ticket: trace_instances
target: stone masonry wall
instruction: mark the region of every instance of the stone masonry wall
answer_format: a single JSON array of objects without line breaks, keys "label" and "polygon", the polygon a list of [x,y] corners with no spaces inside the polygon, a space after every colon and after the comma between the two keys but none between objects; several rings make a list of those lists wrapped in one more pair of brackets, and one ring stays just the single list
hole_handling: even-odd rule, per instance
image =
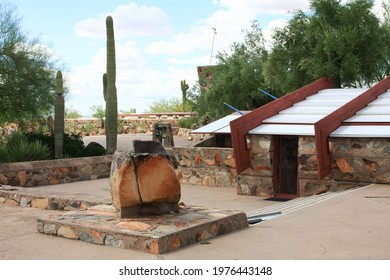
[{"label": "stone masonry wall", "polygon": [[273,145],[271,136],[249,135],[250,147],[250,152],[251,166],[237,177],[238,189],[238,194],[242,195],[259,196],[268,197],[272,195],[273,191],[272,159],[273,157]]},{"label": "stone masonry wall", "polygon": [[180,181],[184,183],[215,187],[237,187],[236,178],[236,171],[233,153],[233,149],[229,148],[222,148],[188,147],[184,148],[180,147],[175,147],[171,150],[176,157],[179,165],[177,170]]},{"label": "stone masonry wall", "polygon": [[108,178],[110,175],[110,167],[112,159],[112,156],[100,156],[96,157],[90,157],[52,160],[27,162],[11,163],[0,164],[0,184],[15,186],[28,187],[66,183],[77,181],[94,180],[92,179]]},{"label": "stone masonry wall", "polygon": [[316,150],[315,137],[300,136],[298,144],[298,174],[299,192],[299,196],[307,196],[326,192],[330,189],[331,183],[331,179],[329,175],[322,180],[318,180],[318,164]]},{"label": "stone masonry wall", "polygon": [[334,188],[349,188],[361,184],[366,185],[370,183],[381,183],[390,184],[390,138],[330,138],[330,146],[332,153],[332,173],[335,183]]},{"label": "stone masonry wall", "polygon": [[[272,196],[274,192],[273,187],[273,168],[274,144],[272,140],[272,136],[266,135],[249,135],[250,145],[250,152],[251,166],[238,176],[238,193],[244,195],[267,197]],[[299,196],[306,196],[326,192],[330,186],[330,179],[326,177],[323,181],[317,179],[318,168],[316,150],[315,137],[299,137],[298,158],[298,172]]]},{"label": "stone masonry wall", "polygon": [[[370,138],[330,138],[330,148],[332,161],[331,166],[331,173],[322,180],[318,180],[318,164],[316,150],[315,137],[299,136],[298,159],[298,172],[299,196],[307,196],[322,193],[328,191],[337,191],[365,185],[372,183],[390,183],[390,139]],[[238,194],[257,196],[272,196],[273,192],[273,167],[272,163],[273,155],[273,145],[271,136],[253,135],[249,135],[251,166],[237,177],[238,189]]]}]

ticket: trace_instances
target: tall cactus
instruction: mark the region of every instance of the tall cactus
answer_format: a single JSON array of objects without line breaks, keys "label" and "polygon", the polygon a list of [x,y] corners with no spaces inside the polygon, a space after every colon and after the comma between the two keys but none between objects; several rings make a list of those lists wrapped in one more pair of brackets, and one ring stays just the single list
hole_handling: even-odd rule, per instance
[{"label": "tall cactus", "polygon": [[55,147],[55,158],[58,159],[63,158],[63,148],[64,126],[64,101],[63,92],[64,94],[63,83],[62,75],[61,71],[57,71],[56,78],[56,88],[55,111],[54,129]]},{"label": "tall cactus", "polygon": [[108,74],[104,73],[102,78],[103,82],[103,96],[105,101],[106,101],[107,89],[107,75]]},{"label": "tall cactus", "polygon": [[114,31],[113,24],[113,20],[111,16],[107,16],[106,21],[107,43],[107,57],[106,82],[107,80],[106,97],[105,95],[106,103],[106,143],[107,153],[112,154],[116,151],[117,143],[118,112],[117,105],[116,78],[115,46]]},{"label": "tall cactus", "polygon": [[182,110],[185,111],[185,104],[187,103],[187,99],[186,95],[188,88],[189,90],[189,86],[188,83],[187,85],[185,80],[182,80],[181,83],[182,99]]}]

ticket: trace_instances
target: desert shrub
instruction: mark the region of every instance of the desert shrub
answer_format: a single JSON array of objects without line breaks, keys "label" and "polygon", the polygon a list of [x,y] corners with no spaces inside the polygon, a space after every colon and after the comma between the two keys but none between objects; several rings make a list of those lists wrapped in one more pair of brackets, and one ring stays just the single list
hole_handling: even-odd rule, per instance
[{"label": "desert shrub", "polygon": [[0,163],[4,163],[8,161],[7,160],[6,150],[5,146],[1,145],[0,146]]},{"label": "desert shrub", "polygon": [[187,118],[180,119],[178,123],[179,125],[179,127],[191,129],[196,129],[210,123],[210,117],[206,114],[207,115],[199,116],[194,116]]},{"label": "desert shrub", "polygon": [[[27,133],[15,132],[7,137],[4,144],[0,145],[0,163],[41,160],[54,159],[54,134],[32,133]],[[64,134],[64,158],[85,157],[106,155],[106,150],[101,146],[85,147],[84,143],[80,134]]]},{"label": "desert shrub", "polygon": [[85,147],[84,151],[84,155],[87,156],[99,156],[107,154],[107,152],[105,148],[99,144],[95,142],[91,142]]},{"label": "desert shrub", "polygon": [[193,116],[193,117],[179,119],[178,123],[179,127],[183,128],[192,129],[196,126],[197,126],[200,119],[201,118],[197,116]]},{"label": "desert shrub", "polygon": [[50,159],[51,155],[49,147],[43,143],[41,141],[37,140],[30,142],[27,136],[22,133],[16,132],[9,136],[6,143],[5,150],[2,156],[6,162],[19,162],[28,161],[45,160]]}]

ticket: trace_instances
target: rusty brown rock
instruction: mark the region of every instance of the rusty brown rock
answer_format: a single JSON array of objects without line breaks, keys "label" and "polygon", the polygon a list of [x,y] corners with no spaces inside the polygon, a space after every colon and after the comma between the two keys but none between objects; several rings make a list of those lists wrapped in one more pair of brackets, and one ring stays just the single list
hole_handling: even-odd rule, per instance
[{"label": "rusty brown rock", "polygon": [[353,173],[354,171],[353,167],[350,165],[346,159],[341,157],[336,160],[336,163],[340,170],[345,173]]},{"label": "rusty brown rock", "polygon": [[27,179],[27,175],[26,171],[22,170],[24,171],[19,171],[17,175],[19,180],[19,185],[23,187],[26,185]]},{"label": "rusty brown rock", "polygon": [[112,200],[115,207],[118,211],[122,207],[127,207],[139,204],[141,204],[141,199],[136,178],[135,164],[132,158],[127,156],[123,153],[117,153],[114,160],[112,164],[111,177],[110,175],[111,194]]},{"label": "rusty brown rock", "polygon": [[227,158],[223,163],[227,166],[234,168],[236,168],[235,161],[233,157],[229,157],[231,158]]},{"label": "rusty brown rock", "polygon": [[159,202],[178,203],[180,199],[181,193],[180,183],[178,179],[171,163],[164,155],[156,155],[154,156],[150,156],[139,162],[137,168],[138,174],[137,174],[140,193],[143,202],[146,203]]},{"label": "rusty brown rock", "polygon": [[179,211],[178,202],[180,201],[181,193],[180,183],[170,158],[166,154],[150,153],[136,153],[123,151],[115,153],[112,165],[110,180],[112,201],[116,209],[121,211],[121,218],[142,215],[158,215],[172,211]]},{"label": "rusty brown rock", "polygon": [[32,199],[31,203],[31,207],[35,208],[44,209],[48,209],[49,201],[49,199],[47,198],[36,198]]}]

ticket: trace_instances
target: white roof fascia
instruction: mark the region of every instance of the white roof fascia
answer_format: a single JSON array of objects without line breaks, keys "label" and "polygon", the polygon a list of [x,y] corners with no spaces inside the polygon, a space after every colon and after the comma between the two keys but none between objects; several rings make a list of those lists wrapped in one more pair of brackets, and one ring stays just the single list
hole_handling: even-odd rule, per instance
[{"label": "white roof fascia", "polygon": [[344,121],[344,123],[355,123],[359,122],[364,123],[390,123],[390,116],[389,114],[385,115],[376,115],[364,114],[366,115],[358,114],[360,115],[356,115]]},{"label": "white roof fascia", "polygon": [[310,136],[314,136],[314,125],[296,125],[270,124],[263,124],[249,131],[249,134],[270,135],[295,135]]},{"label": "white roof fascia", "polygon": [[390,137],[390,126],[366,125],[352,126],[344,125],[342,126],[341,126],[331,133],[330,137],[367,137],[382,138],[386,138]]},{"label": "white roof fascia", "polygon": [[229,131],[230,129],[230,121],[231,121],[241,116],[242,115],[234,114],[230,114],[232,115],[228,115],[218,120],[199,128],[195,130],[191,131],[191,133],[210,134],[223,128],[227,126],[229,126]]},{"label": "white roof fascia", "polygon": [[263,121],[263,123],[279,123],[284,124],[288,123],[295,124],[299,123],[302,124],[313,124],[325,117],[326,117],[326,114],[320,115],[322,114],[314,115],[310,115],[290,114],[278,114]]}]

